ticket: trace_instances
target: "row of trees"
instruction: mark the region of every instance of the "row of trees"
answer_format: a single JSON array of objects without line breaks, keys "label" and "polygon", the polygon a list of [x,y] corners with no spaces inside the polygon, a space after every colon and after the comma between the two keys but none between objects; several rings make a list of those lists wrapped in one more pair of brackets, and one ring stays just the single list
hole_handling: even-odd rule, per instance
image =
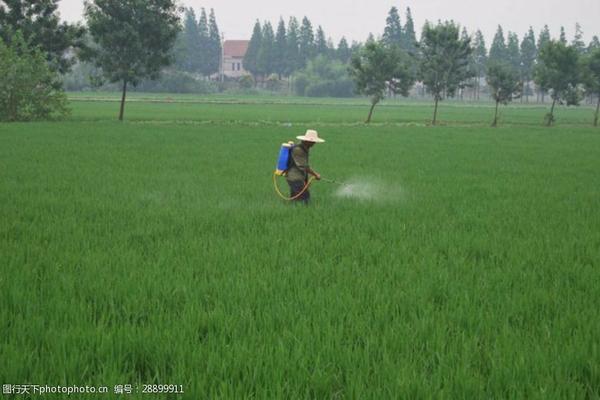
[{"label": "row of trees", "polygon": [[[417,80],[421,82],[434,99],[433,125],[437,122],[438,103],[445,98],[455,96],[459,90],[471,85],[471,79],[477,76],[471,65],[475,49],[468,34],[452,21],[436,24],[426,23],[423,29],[420,42],[415,43],[414,53],[410,53],[400,42],[391,42],[384,37],[379,40],[370,39],[361,51],[352,57],[350,68],[351,76],[356,81],[357,92],[371,98],[371,108],[366,122],[370,122],[375,107],[388,93],[406,96]],[[554,110],[557,103],[571,105],[578,105],[584,93],[599,97],[593,125],[597,125],[600,106],[600,49],[590,45],[586,50],[573,44],[567,44],[563,38],[556,40],[549,39],[541,48],[534,64],[532,75],[537,86],[552,97],[552,107],[545,120],[549,126],[554,122]],[[496,127],[498,104],[505,104],[522,95],[524,80],[521,63],[517,66],[507,57],[498,59],[493,52],[484,65],[492,97],[496,102],[496,111],[492,125]]]},{"label": "row of trees", "polygon": [[[327,39],[323,28],[319,25],[315,33],[312,23],[307,17],[302,18],[301,25],[296,17],[291,17],[287,25],[281,18],[275,32],[270,22],[261,23],[256,21],[247,52],[243,60],[245,69],[253,75],[255,79],[275,74],[281,78],[290,76],[306,67],[309,61],[317,57],[324,57],[331,60],[338,60],[344,63],[348,62],[352,53],[352,49],[345,38],[342,38],[336,48],[330,39]],[[356,48],[358,44],[354,43],[352,47]]]},{"label": "row of trees", "polygon": [[210,14],[208,18],[204,8],[201,9],[201,13],[199,19],[196,18],[196,14],[192,8],[185,9],[183,28],[177,39],[174,50],[175,56],[175,67],[182,71],[208,76],[219,72],[222,55],[222,48],[221,37],[213,8],[210,10]]}]

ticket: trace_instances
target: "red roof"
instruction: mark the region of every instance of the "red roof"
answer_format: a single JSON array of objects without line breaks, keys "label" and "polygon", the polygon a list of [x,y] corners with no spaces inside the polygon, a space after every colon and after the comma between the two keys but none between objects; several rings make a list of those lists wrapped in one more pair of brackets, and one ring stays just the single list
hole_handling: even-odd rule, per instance
[{"label": "red roof", "polygon": [[248,48],[249,42],[248,40],[226,40],[223,46],[224,56],[235,57],[240,57],[240,58],[244,57],[246,53]]}]

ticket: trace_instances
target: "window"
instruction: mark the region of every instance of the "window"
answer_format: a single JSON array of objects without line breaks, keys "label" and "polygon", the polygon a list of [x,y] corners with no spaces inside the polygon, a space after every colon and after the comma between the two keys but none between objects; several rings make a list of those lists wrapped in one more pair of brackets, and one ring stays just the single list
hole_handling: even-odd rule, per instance
[{"label": "window", "polygon": [[241,69],[241,63],[237,63],[237,70],[240,71]]},{"label": "window", "polygon": [[235,71],[235,63],[232,63],[232,69],[230,70]]}]

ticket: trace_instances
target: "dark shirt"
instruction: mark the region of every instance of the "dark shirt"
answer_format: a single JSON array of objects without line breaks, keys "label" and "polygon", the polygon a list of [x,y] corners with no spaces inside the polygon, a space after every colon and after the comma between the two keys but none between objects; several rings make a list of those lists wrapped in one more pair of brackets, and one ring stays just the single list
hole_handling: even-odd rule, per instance
[{"label": "dark shirt", "polygon": [[306,181],[308,177],[309,161],[309,149],[305,147],[303,143],[301,143],[294,146],[291,153],[292,161],[287,173],[286,178],[289,182]]}]

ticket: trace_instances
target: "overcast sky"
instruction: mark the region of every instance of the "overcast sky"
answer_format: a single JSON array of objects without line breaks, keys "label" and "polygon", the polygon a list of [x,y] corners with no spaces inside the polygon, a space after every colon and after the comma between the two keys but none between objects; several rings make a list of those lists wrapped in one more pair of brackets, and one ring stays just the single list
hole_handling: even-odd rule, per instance
[{"label": "overcast sky", "polygon": [[[336,44],[343,35],[350,40],[364,41],[370,32],[378,35],[382,33],[388,11],[393,5],[400,9],[403,25],[406,6],[411,8],[418,36],[425,20],[435,21],[452,19],[464,26],[471,32],[481,29],[487,40],[488,48],[499,23],[506,30],[515,31],[521,38],[531,25],[537,35],[544,24],[548,24],[553,38],[559,35],[561,25],[565,26],[569,42],[573,36],[575,23],[579,22],[582,26],[586,43],[590,41],[593,35],[600,35],[600,0],[411,0],[405,1],[383,0],[258,0],[248,1],[216,0],[179,0],[182,5],[194,8],[198,14],[201,7],[214,8],[218,24],[226,39],[249,39],[256,19],[271,21],[275,28],[280,16],[287,22],[291,15],[298,17],[308,16],[314,26],[322,25],[327,35],[332,37]],[[63,0],[59,3],[62,17],[70,22],[82,20],[83,0]]]}]

